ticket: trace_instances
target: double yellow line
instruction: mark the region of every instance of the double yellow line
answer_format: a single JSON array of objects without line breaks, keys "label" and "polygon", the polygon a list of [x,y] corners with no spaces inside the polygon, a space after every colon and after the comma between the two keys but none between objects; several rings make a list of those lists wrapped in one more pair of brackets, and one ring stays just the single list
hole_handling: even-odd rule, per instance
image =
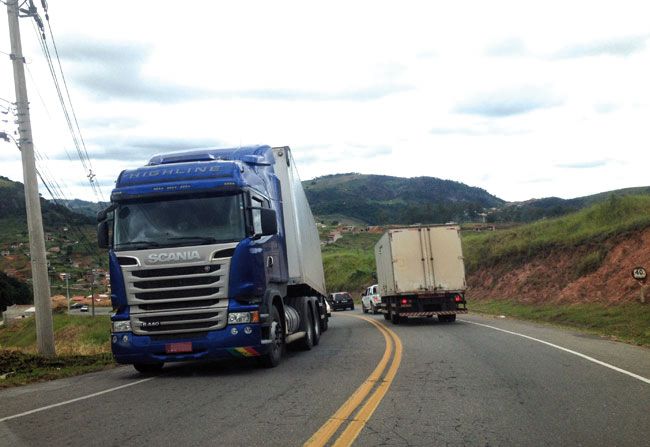
[{"label": "double yellow line", "polygon": [[[373,319],[356,315],[345,315],[365,320],[378,328],[384,337],[386,345],[384,354],[374,371],[370,375],[355,391],[348,399],[302,447],[320,447],[326,445],[344,423],[348,422],[347,426],[332,445],[336,447],[350,446],[357,437],[374,412],[385,395],[394,379],[400,364],[402,355],[402,344],[397,334],[382,324]],[[384,372],[392,356],[392,363],[384,375]],[[350,419],[351,414],[361,406],[354,417]],[[366,398],[372,390],[370,397]]]}]

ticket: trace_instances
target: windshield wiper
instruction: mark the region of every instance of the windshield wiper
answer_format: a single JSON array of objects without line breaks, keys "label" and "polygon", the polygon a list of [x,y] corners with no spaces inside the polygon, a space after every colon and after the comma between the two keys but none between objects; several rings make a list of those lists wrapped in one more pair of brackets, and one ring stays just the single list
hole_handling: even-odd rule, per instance
[{"label": "windshield wiper", "polygon": [[132,241],[123,243],[119,244],[116,244],[114,248],[116,249],[135,248],[140,248],[142,249],[154,247],[158,247],[161,245],[157,242],[153,241]]},{"label": "windshield wiper", "polygon": [[212,237],[190,236],[184,236],[182,237],[171,237],[166,239],[169,241],[196,242],[202,244],[211,244],[219,242],[216,238]]}]

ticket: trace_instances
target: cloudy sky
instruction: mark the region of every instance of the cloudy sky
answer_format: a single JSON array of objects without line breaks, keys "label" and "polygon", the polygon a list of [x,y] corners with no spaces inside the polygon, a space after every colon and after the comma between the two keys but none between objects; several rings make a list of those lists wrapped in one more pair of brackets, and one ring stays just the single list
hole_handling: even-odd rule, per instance
[{"label": "cloudy sky", "polygon": [[[94,171],[107,197],[120,170],[143,164],[154,154],[173,150],[263,143],[292,146],[302,179],[336,173],[353,172],[411,177],[429,175],[481,187],[508,201],[553,196],[569,198],[620,188],[650,185],[650,3],[646,1],[501,1],[411,2],[349,1],[308,2],[135,1],[49,0],[49,16],[69,89]],[[21,24],[35,144],[43,159],[40,166],[59,182],[67,196],[95,200],[67,128],[31,19],[23,18]],[[7,22],[0,19],[0,99],[15,101]],[[13,144],[0,142],[0,174],[22,182],[19,152]],[[11,132],[16,128],[11,117],[0,129]]]}]

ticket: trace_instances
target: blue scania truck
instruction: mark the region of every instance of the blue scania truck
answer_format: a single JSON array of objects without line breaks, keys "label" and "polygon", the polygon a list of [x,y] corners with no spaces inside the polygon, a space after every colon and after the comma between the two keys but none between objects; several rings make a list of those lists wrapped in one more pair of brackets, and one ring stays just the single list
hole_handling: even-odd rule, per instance
[{"label": "blue scania truck", "polygon": [[195,150],[154,156],[145,166],[123,171],[117,179],[109,207],[98,213],[98,245],[108,249],[112,304],[113,308],[111,341],[114,358],[118,363],[131,364],[142,373],[156,373],[168,362],[246,357],[256,357],[261,364],[272,367],[280,363],[286,343],[295,343],[308,350],[315,346],[328,325],[325,301],[326,292],[318,231],[288,147],[253,146],[240,148]]}]

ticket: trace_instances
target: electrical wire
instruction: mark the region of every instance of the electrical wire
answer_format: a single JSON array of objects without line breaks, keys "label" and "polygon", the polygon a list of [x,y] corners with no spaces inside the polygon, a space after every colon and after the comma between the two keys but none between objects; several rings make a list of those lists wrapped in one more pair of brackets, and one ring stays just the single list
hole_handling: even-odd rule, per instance
[{"label": "electrical wire", "polygon": [[[44,163],[44,159],[40,152],[36,147],[34,147],[35,159],[41,162],[36,170],[37,175],[41,183],[49,193],[52,201],[56,206],[68,209],[61,201],[65,201],[66,204],[69,200],[58,183],[51,174]],[[101,266],[101,258],[90,241],[85,234],[80,226],[62,216],[65,224],[77,238],[81,242],[82,254],[84,254],[96,257],[97,264]],[[10,133],[0,132],[0,137],[13,142],[20,152],[21,150],[20,144]]]},{"label": "electrical wire", "polygon": [[[93,168],[80,127],[78,121],[72,102],[65,75],[63,71],[56,44],[52,30],[49,15],[46,10],[46,19],[56,58],[68,101],[80,141],[91,172]],[[105,201],[99,184],[96,185],[100,193],[102,201]]]},{"label": "electrical wire", "polygon": [[[68,102],[66,103],[62,90],[61,83],[58,78],[57,72],[54,65],[45,34],[43,24],[32,1],[30,5],[31,16],[34,17],[36,24],[40,29],[39,38],[39,42],[50,72],[68,128],[77,152],[77,155],[83,167],[94,194],[98,201],[98,207],[101,207],[101,203],[105,201],[103,193],[100,186],[95,180],[96,175],[93,170],[92,163],[87,150],[74,109],[67,84],[58,53],[50,23],[46,2],[42,2],[48,24],[48,28],[55,52],[60,73]],[[68,112],[68,103],[70,110]]]}]

